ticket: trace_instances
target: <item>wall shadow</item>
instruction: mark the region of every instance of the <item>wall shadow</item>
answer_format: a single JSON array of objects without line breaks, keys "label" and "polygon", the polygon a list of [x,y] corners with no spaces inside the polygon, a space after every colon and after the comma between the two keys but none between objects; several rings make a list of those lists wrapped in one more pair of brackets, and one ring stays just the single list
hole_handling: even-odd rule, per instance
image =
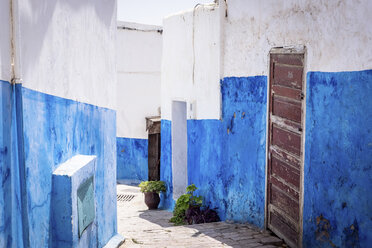
[{"label": "wall shadow", "polygon": [[138,212],[140,212],[139,217],[155,224],[159,225],[164,228],[174,226],[173,223],[170,223],[169,220],[173,215],[173,214],[174,213],[163,210],[158,210],[143,210]]},{"label": "wall shadow", "polygon": [[[219,222],[200,224],[179,226],[177,227],[168,221],[173,216],[172,212],[161,210],[145,210],[138,216],[141,218],[165,228],[165,231],[170,233],[181,232],[175,236],[185,239],[190,240],[190,245],[194,239],[197,244],[199,238],[206,237],[206,236],[215,240],[216,244],[221,243],[230,247],[248,247],[263,246],[267,245],[267,247],[283,247],[283,241],[277,238],[269,231],[261,230],[247,223],[233,223]],[[179,230],[179,228],[183,228],[186,230]]]}]

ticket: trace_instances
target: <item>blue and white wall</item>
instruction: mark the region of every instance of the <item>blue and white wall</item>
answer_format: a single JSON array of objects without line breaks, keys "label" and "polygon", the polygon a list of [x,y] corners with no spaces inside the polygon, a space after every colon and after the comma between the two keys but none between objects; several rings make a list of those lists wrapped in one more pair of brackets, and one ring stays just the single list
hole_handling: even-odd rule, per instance
[{"label": "blue and white wall", "polygon": [[[224,185],[209,184],[209,179],[216,177],[211,173],[217,173],[221,165],[220,152],[216,151],[222,149],[222,143],[221,130],[224,123],[221,119],[221,107],[220,80],[221,60],[220,56],[221,42],[221,35],[220,14],[219,8],[213,5],[198,6],[194,9],[166,17],[163,21],[163,51],[161,97],[162,117],[161,132],[161,179],[167,181],[167,192],[160,205],[164,208],[172,208],[174,203],[173,185],[178,186],[176,175],[172,173],[172,162],[172,101],[182,101],[187,103],[187,171],[189,183],[195,183],[200,189],[200,193],[204,195],[216,192],[209,189],[214,188],[224,189]],[[203,184],[199,183],[202,178],[206,180]],[[212,196],[206,200],[212,200],[216,195]],[[208,143],[208,152],[204,150]],[[219,211],[225,215],[225,210]],[[217,194],[224,194],[220,190]]]},{"label": "blue and white wall", "polygon": [[[253,223],[263,229],[265,220],[265,189],[268,70],[270,49],[283,46],[306,47],[305,66],[306,80],[306,107],[305,154],[303,182],[304,195],[303,210],[303,247],[327,246],[331,243],[341,247],[359,246],[364,247],[372,240],[371,198],[366,190],[372,186],[371,128],[372,74],[371,47],[372,29],[369,25],[372,5],[369,1],[345,1],[338,3],[324,3],[320,1],[258,1],[230,0],[221,2],[218,7],[206,6],[168,17],[164,20],[162,88],[162,178],[168,182],[168,193],[162,197],[162,206],[169,209],[173,207],[172,190],[171,104],[173,100],[187,101],[188,106],[187,139],[187,166],[189,183],[195,183],[199,192],[212,207],[217,207],[221,218]],[[329,240],[317,239],[323,227],[316,224],[319,215],[330,221]]]},{"label": "blue and white wall", "polygon": [[[0,247],[48,247],[52,245],[51,212],[52,182],[52,173],[58,165],[77,154],[97,155],[97,168],[95,174],[97,204],[96,209],[98,246],[102,248],[117,232],[116,207],[116,67],[115,49],[116,29],[116,1],[57,1],[38,2],[27,0],[15,1],[15,25],[16,77],[22,79],[22,84],[12,85],[6,82],[1,82],[3,111],[1,116],[3,125],[3,131],[11,130],[11,138],[2,137],[2,150],[8,151],[8,155],[0,159],[0,174],[6,185],[10,178],[15,199],[4,199],[13,198],[13,194],[2,197],[0,189],[0,221],[5,215],[6,222],[0,222]],[[10,72],[7,77],[6,65],[10,68],[10,61],[2,51],[11,52],[9,48],[3,50],[3,42],[1,39],[1,79],[10,80]],[[9,153],[12,160],[10,164],[1,161],[9,161]]]},{"label": "blue and white wall", "polygon": [[145,117],[160,115],[160,85],[162,46],[162,28],[158,26],[124,22],[119,22],[117,30],[117,73],[118,81],[116,94],[117,100],[117,178],[119,182],[124,180],[137,182],[148,179],[148,134],[146,130],[146,122]]},{"label": "blue and white wall", "polygon": [[[10,20],[11,16],[10,11],[11,8],[10,1],[2,1],[0,4],[0,247],[22,247],[22,226],[20,194],[19,180],[18,161],[17,131],[15,103],[15,86],[10,84],[12,74],[11,59],[12,61],[11,45],[12,29]],[[20,240],[17,243],[13,240]]]}]

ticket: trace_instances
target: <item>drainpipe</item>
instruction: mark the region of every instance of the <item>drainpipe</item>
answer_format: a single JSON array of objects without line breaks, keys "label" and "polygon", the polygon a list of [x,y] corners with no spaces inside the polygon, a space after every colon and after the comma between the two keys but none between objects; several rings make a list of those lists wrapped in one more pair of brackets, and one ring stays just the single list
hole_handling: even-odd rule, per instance
[{"label": "drainpipe", "polygon": [[[11,49],[11,76],[12,92],[14,112],[14,123],[16,130],[14,139],[16,143],[15,160],[16,161],[11,170],[18,175],[18,180],[15,178],[12,184],[15,189],[19,188],[20,199],[21,203],[22,229],[15,232],[22,232],[22,243],[23,247],[30,247],[29,236],[28,206],[27,201],[26,169],[25,164],[23,130],[23,118],[22,95],[22,90],[21,86],[22,82],[21,75],[20,50],[20,24],[19,5],[18,0],[10,0],[10,9]],[[12,192],[14,196],[15,192]]]},{"label": "drainpipe", "polygon": [[19,84],[22,82],[21,77],[20,60],[19,41],[20,37],[19,26],[19,20],[18,1],[16,0],[10,0],[10,14],[11,36],[11,83],[14,84]]}]

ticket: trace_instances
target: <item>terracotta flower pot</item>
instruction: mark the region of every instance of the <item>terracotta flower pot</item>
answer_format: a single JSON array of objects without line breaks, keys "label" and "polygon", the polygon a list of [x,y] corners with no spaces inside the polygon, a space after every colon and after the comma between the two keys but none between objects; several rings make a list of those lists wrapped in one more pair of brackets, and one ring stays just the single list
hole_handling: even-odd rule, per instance
[{"label": "terracotta flower pot", "polygon": [[160,202],[160,198],[158,193],[154,192],[144,192],[145,198],[145,203],[148,207],[150,209],[157,209]]}]

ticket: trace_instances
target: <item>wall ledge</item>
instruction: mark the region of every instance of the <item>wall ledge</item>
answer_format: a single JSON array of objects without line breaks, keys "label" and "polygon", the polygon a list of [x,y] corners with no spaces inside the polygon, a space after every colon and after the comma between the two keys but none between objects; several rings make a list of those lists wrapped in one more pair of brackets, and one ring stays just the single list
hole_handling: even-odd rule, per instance
[{"label": "wall ledge", "polygon": [[113,236],[109,241],[103,248],[117,248],[122,244],[125,242],[125,238],[121,235],[119,234],[117,234]]}]

